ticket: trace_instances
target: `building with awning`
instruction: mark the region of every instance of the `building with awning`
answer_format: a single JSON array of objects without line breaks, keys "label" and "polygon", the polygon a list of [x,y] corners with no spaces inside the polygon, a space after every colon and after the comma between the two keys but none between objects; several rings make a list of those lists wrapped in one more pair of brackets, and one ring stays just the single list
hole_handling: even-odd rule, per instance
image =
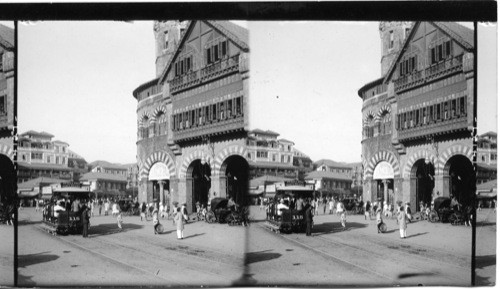
[{"label": "building with awning", "polygon": [[477,185],[476,190],[476,198],[479,199],[492,198],[496,198],[497,196],[497,179],[490,181]]},{"label": "building with awning", "polygon": [[249,195],[253,197],[256,196],[262,196],[268,198],[274,197],[276,190],[276,183],[283,183],[286,181],[294,180],[293,179],[284,177],[264,175],[250,180]]},{"label": "building with awning", "polygon": [[338,197],[344,197],[350,195],[351,193],[350,189],[353,181],[351,177],[346,174],[348,173],[339,173],[331,171],[312,171],[306,175],[305,180],[307,183],[314,184],[316,191],[320,192],[322,196],[329,195],[334,195]]},{"label": "building with awning", "polygon": [[57,184],[65,183],[69,183],[71,181],[60,179],[43,177],[40,177],[18,184],[18,198],[33,198],[42,197],[42,188],[46,186]]}]

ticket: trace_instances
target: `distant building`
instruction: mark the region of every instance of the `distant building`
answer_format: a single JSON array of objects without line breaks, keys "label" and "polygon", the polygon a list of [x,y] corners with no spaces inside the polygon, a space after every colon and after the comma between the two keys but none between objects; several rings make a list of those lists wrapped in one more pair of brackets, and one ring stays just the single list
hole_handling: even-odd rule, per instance
[{"label": "distant building", "polygon": [[65,142],[51,139],[55,136],[49,133],[30,130],[19,135],[18,144],[18,183],[23,182],[40,177],[53,178],[67,180],[74,180],[73,168],[68,166],[68,162],[70,154],[68,149],[69,145]]},{"label": "distant building", "polygon": [[14,121],[14,81],[15,75],[14,64],[15,62],[14,29],[8,27],[0,24],[0,201],[3,205],[14,200],[16,192],[15,186],[16,172],[14,168],[14,138],[13,140],[15,122]]},{"label": "distant building", "polygon": [[308,173],[305,177],[305,181],[308,183],[314,184],[316,191],[320,192],[324,196],[346,197],[352,195],[351,191],[352,181],[351,177],[344,173],[340,173],[329,171],[316,170]]},{"label": "distant building", "polygon": [[334,161],[326,159],[322,159],[313,163],[316,171],[320,171],[331,172],[339,174],[343,174],[349,177],[352,177],[353,173],[353,168],[352,164],[350,164],[339,162]]},{"label": "distant building", "polygon": [[128,175],[128,167],[124,165],[118,164],[114,164],[104,161],[95,161],[89,164],[90,170],[90,172],[99,173],[106,173],[106,174],[126,176]]},{"label": "distant building", "polygon": [[358,95],[362,100],[362,157],[364,172],[363,196],[365,200],[383,200],[393,204],[400,202],[409,202],[413,211],[417,211],[420,202],[429,203],[437,196],[457,196],[458,201],[465,204],[470,203],[474,193],[475,175],[472,163],[473,152],[472,139],[474,96],[474,31],[457,23],[449,22],[380,22],[379,31],[382,41],[382,74],[380,78],[370,82],[359,89]]},{"label": "distant building", "polygon": [[480,184],[494,180],[496,180],[497,176],[497,133],[491,131],[484,134],[478,136],[477,143],[477,184]]},{"label": "distant building", "polygon": [[68,167],[72,169],[73,171],[73,180],[74,182],[79,181],[80,177],[84,174],[88,172],[88,165],[85,159],[71,150],[69,150],[68,157]]},{"label": "distant building", "polygon": [[294,144],[293,142],[285,139],[278,139],[279,134],[269,130],[264,131],[260,129],[254,129],[248,133],[247,144],[247,158],[249,161],[250,170],[249,177],[251,179],[267,175],[294,179],[298,178],[299,172],[299,166],[294,166],[294,157],[296,153],[293,148]]},{"label": "distant building", "polygon": [[292,148],[293,154],[293,166],[297,168],[298,170],[297,179],[302,180],[304,180],[307,173],[311,172],[314,168],[313,163],[309,156],[300,151],[294,147]]},{"label": "distant building", "polygon": [[95,193],[97,197],[126,197],[127,179],[126,175],[101,172],[88,172],[81,177],[80,181],[84,185],[89,186],[91,191]]}]

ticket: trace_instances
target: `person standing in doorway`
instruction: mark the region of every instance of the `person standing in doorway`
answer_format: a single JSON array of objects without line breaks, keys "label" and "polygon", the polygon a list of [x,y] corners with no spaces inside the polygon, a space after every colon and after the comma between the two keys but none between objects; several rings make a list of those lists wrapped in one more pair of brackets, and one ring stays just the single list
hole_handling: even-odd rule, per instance
[{"label": "person standing in doorway", "polygon": [[177,208],[177,212],[175,215],[174,220],[176,225],[177,233],[177,239],[183,239],[184,222],[184,218],[182,212],[181,213],[181,208]]}]

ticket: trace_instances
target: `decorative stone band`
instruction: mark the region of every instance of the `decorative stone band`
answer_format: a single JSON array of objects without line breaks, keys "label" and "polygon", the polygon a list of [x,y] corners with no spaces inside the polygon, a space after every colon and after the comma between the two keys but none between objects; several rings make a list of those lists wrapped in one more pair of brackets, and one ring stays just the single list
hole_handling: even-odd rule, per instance
[{"label": "decorative stone band", "polygon": [[378,163],[382,161],[386,161],[391,164],[392,167],[394,171],[394,177],[396,178],[400,177],[400,168],[398,160],[396,156],[392,152],[388,151],[379,151],[371,158],[367,166],[365,166],[364,178],[365,180],[373,177],[373,173],[375,168]]},{"label": "decorative stone band", "polygon": [[153,164],[157,162],[162,162],[167,165],[169,172],[170,176],[174,176],[176,175],[175,170],[175,164],[170,155],[165,152],[161,151],[157,151],[159,152],[155,152],[149,156],[145,162],[141,165],[140,174],[140,178],[141,180],[146,178],[147,180],[149,173],[149,172]]},{"label": "decorative stone band", "polygon": [[157,121],[158,120],[164,120],[162,119],[158,119],[160,116],[160,118],[164,118],[166,116],[167,112],[166,107],[163,105],[159,105],[161,106],[156,107],[152,114],[151,120],[150,123],[153,123]]},{"label": "decorative stone band", "polygon": [[[208,163],[212,164],[213,162],[212,157],[206,153],[207,152],[201,149],[198,149],[190,154],[188,157],[184,158],[184,160],[180,169],[179,175],[179,179],[185,179],[187,171],[191,163],[195,160],[203,160]],[[213,176],[213,171],[212,174]]]},{"label": "decorative stone band", "polygon": [[461,144],[455,144],[446,149],[440,156],[437,171],[438,176],[443,174],[444,167],[450,158],[456,155],[462,155],[466,157],[472,162],[473,160],[473,151],[471,147]]},{"label": "decorative stone band", "polygon": [[435,170],[435,174],[437,174],[437,169],[439,166],[439,161],[437,157],[433,154],[430,153],[430,148],[428,149],[423,148],[423,149],[417,151],[413,153],[406,163],[405,168],[404,166],[403,177],[405,178],[409,178],[411,173],[411,170],[416,161],[421,160],[419,159],[424,159],[428,156],[430,161],[434,166]]},{"label": "decorative stone band", "polygon": [[2,154],[6,156],[12,160],[13,162],[14,156],[14,152],[12,148],[4,144],[1,144],[0,142],[0,154]]}]

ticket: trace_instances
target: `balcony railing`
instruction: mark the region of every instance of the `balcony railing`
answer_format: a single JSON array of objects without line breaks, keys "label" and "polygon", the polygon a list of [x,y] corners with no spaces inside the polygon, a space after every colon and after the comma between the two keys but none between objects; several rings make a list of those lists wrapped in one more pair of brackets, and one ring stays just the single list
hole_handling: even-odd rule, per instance
[{"label": "balcony railing", "polygon": [[451,133],[462,130],[468,129],[468,119],[466,114],[462,114],[445,120],[440,120],[432,121],[426,124],[422,124],[409,128],[401,130],[398,130],[398,138],[401,143],[408,140],[424,138],[429,135],[437,134],[441,135]]},{"label": "balcony railing", "polygon": [[462,61],[463,55],[457,56],[433,65],[429,67],[424,70],[417,71],[407,75],[402,76],[394,81],[395,87],[395,91],[398,92],[420,85],[433,80],[442,76],[462,70]]},{"label": "balcony railing", "polygon": [[205,82],[209,81],[213,79],[235,71],[238,71],[239,67],[239,54],[237,55],[223,59],[217,62],[196,71],[190,72],[184,75],[178,76],[173,79],[169,82],[171,92],[174,93]]},{"label": "balcony railing", "polygon": [[224,134],[230,132],[239,130],[244,128],[244,118],[243,114],[234,117],[207,123],[203,125],[195,126],[185,129],[173,131],[173,137],[174,141],[178,141],[188,139],[192,139],[200,137],[204,135],[215,134]]}]

